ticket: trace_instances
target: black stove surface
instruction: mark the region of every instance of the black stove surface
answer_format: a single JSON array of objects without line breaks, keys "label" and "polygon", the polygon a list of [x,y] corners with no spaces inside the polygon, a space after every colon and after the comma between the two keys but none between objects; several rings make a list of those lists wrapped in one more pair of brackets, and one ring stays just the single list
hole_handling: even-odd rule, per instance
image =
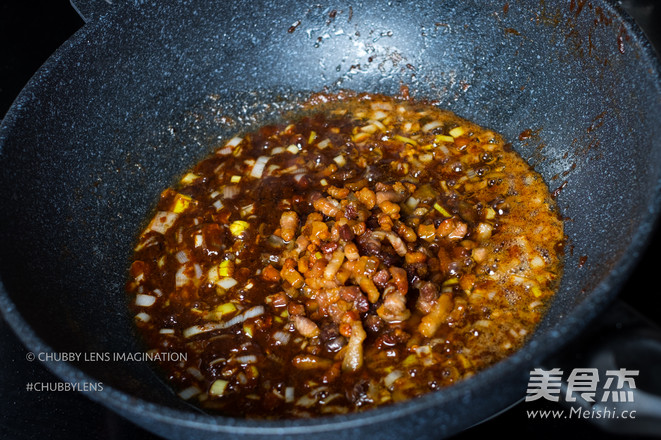
[{"label": "black stove surface", "polygon": [[[55,383],[59,381],[37,361],[30,362],[26,357],[29,353],[18,340],[4,320],[0,316],[0,439],[26,439],[47,438],[52,440],[73,439],[113,440],[118,439],[158,439],[154,436],[90,400],[81,393],[70,391],[35,392],[27,389],[30,383]],[[68,2],[41,0],[25,1],[11,0],[0,4],[0,116],[4,115],[14,99],[32,75],[55,49],[84,24]],[[539,402],[518,404],[496,417],[459,434],[453,438],[464,439],[503,435],[509,438],[585,438],[618,439],[634,436],[607,434],[586,421],[573,419],[530,419],[526,412],[535,409],[559,409],[558,404]],[[657,231],[651,242],[647,252],[621,293],[620,300],[661,326],[661,315],[656,300],[661,290],[656,284],[660,259],[658,252],[661,239]],[[621,4],[639,23],[655,46],[661,49],[661,1],[645,0],[626,0]]]}]

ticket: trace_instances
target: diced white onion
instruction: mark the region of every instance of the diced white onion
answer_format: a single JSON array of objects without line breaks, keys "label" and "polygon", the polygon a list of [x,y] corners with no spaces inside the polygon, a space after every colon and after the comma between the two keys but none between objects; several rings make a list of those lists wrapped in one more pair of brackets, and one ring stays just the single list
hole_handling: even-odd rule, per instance
[{"label": "diced white onion", "polygon": [[289,403],[293,402],[295,397],[294,391],[294,387],[286,387],[285,390],[285,401]]},{"label": "diced white onion", "polygon": [[423,346],[418,346],[414,348],[415,353],[421,356],[424,355],[430,355],[431,353],[431,347],[428,345],[421,345]]},{"label": "diced white onion", "polygon": [[253,177],[257,178],[261,178],[266,165],[268,162],[270,158],[267,156],[261,156],[259,157],[258,157],[251,171],[250,175]]},{"label": "diced white onion", "polygon": [[197,263],[194,264],[195,276],[197,280],[200,280],[203,276],[203,274],[201,266]]},{"label": "diced white onion", "polygon": [[235,361],[241,364],[247,364],[256,363],[257,361],[257,356],[255,355],[245,355],[241,356],[238,356],[232,359]]},{"label": "diced white onion", "polygon": [[175,332],[175,330],[173,329],[163,328],[159,330],[159,334],[174,334]]},{"label": "diced white onion", "polygon": [[201,247],[204,243],[203,235],[199,234],[196,234],[194,238],[194,247],[199,248],[197,247]]},{"label": "diced white onion", "polygon": [[244,322],[246,319],[244,315],[238,315],[221,324],[218,328],[225,329],[223,328],[228,328],[240,323]]},{"label": "diced white onion", "polygon": [[148,314],[144,312],[141,312],[136,315],[136,319],[137,319],[144,322],[148,322],[151,318],[152,317]]},{"label": "diced white onion", "polygon": [[430,153],[424,153],[426,154],[421,154],[418,159],[421,161],[419,162],[427,163],[431,162],[433,159],[433,155]]},{"label": "diced white onion", "polygon": [[264,306],[260,305],[259,306],[251,307],[253,308],[249,309],[244,313],[245,319],[249,319],[258,316],[262,315],[265,311]]},{"label": "diced white onion", "polygon": [[379,120],[371,120],[370,123],[375,126],[380,130],[382,131],[386,131],[387,129],[385,125]]},{"label": "diced white onion", "polygon": [[289,344],[288,343],[290,339],[290,333],[282,331],[275,331],[272,336],[274,340],[275,340],[283,345]]},{"label": "diced white onion", "polygon": [[302,396],[296,401],[296,405],[298,406],[302,406],[308,408],[315,404],[317,401],[317,399],[315,399],[306,394],[306,395]]},{"label": "diced white onion", "polygon": [[141,241],[134,249],[136,252],[141,250],[152,245],[154,245],[158,243],[158,241],[155,236],[150,236],[147,240]]},{"label": "diced white onion", "polygon": [[208,323],[200,325],[195,325],[191,327],[185,329],[182,333],[185,338],[189,338],[198,334],[220,329],[224,328],[222,323],[212,322],[214,323]]},{"label": "diced white onion", "polygon": [[202,381],[205,379],[203,375],[201,374],[200,370],[194,367],[189,367],[188,369],[187,367],[187,372],[189,372],[192,376],[201,381]]},{"label": "diced white onion", "polygon": [[406,204],[409,208],[413,210],[414,209],[418,206],[419,202],[419,200],[413,197],[409,197],[406,202]]},{"label": "diced white onion", "polygon": [[236,316],[225,322],[212,322],[199,325],[195,325],[184,330],[183,333],[184,338],[188,338],[198,334],[221,329],[229,328],[246,320],[260,315],[266,312],[263,305],[253,307],[242,314]]},{"label": "diced white onion", "polygon": [[155,216],[147,229],[163,234],[174,224],[178,217],[178,214],[176,213],[165,211],[159,211]]},{"label": "diced white onion", "polygon": [[142,294],[138,294],[137,296],[136,294],[136,299],[135,303],[137,306],[144,307],[148,307],[152,306],[155,302],[156,301],[156,297],[150,295]]},{"label": "diced white onion", "polygon": [[449,156],[450,155],[450,151],[449,150],[445,145],[439,145],[438,148],[445,156]]},{"label": "diced white onion", "polygon": [[227,290],[234,286],[238,283],[234,278],[229,277],[225,277],[225,278],[220,279],[216,284],[226,290]]},{"label": "diced white onion", "polygon": [[183,390],[178,393],[179,397],[185,400],[187,400],[195,396],[196,395],[201,393],[201,391],[198,387],[194,386],[192,386]]},{"label": "diced white onion", "polygon": [[332,159],[335,161],[338,166],[343,167],[345,164],[346,166],[346,160],[342,154],[341,154]]},{"label": "diced white onion", "polygon": [[251,204],[241,207],[241,208],[240,212],[242,217],[245,217],[250,215],[254,213],[254,203],[251,203]]},{"label": "diced white onion", "polygon": [[231,199],[238,195],[240,193],[240,189],[238,186],[234,185],[228,185],[223,188],[223,198],[226,199]]},{"label": "diced white onion", "polygon": [[388,374],[384,379],[384,383],[387,388],[390,388],[396,380],[400,378],[404,374],[400,371],[398,370],[394,370]]},{"label": "diced white onion", "polygon": [[423,125],[422,130],[423,132],[427,132],[432,130],[442,125],[442,122],[435,120]]},{"label": "diced white onion", "polygon": [[189,283],[190,279],[188,275],[187,274],[186,266],[181,266],[177,271],[175,275],[175,285],[178,289],[179,288]]},{"label": "diced white onion", "polygon": [[242,142],[243,138],[238,136],[235,136],[226,143],[225,146],[228,147],[232,148],[237,146],[238,145]]},{"label": "diced white onion", "polygon": [[183,250],[179,250],[175,255],[175,257],[180,264],[184,264],[188,262],[189,260],[187,253]]}]

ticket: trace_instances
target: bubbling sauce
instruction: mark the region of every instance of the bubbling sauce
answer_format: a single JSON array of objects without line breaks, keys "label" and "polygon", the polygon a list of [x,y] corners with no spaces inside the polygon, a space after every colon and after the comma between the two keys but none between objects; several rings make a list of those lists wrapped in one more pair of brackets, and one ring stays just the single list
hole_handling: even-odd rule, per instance
[{"label": "bubbling sauce", "polygon": [[298,118],[232,137],[182,177],[178,184],[162,192],[156,211],[136,244],[127,285],[138,328],[153,353],[186,353],[184,362],[163,362],[160,366],[180,396],[213,413],[249,418],[296,418],[359,411],[415,397],[460,381],[517,351],[536,327],[557,287],[562,270],[563,225],[551,194],[540,176],[496,133],[429,104],[363,93],[320,102]]}]

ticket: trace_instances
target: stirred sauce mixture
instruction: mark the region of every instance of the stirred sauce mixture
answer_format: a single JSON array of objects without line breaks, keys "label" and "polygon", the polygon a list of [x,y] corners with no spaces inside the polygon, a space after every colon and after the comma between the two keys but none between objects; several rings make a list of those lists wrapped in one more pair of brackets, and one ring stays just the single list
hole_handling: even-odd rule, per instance
[{"label": "stirred sauce mixture", "polygon": [[545,182],[498,134],[428,104],[376,95],[353,95],[324,102],[291,123],[264,126],[255,132],[236,135],[183,176],[176,186],[163,190],[155,213],[137,241],[127,285],[139,329],[153,353],[186,353],[186,362],[163,362],[161,366],[180,396],[212,412],[237,417],[290,418],[359,411],[417,396],[455,383],[508,356],[521,346],[540,320],[561,276],[562,222]]}]

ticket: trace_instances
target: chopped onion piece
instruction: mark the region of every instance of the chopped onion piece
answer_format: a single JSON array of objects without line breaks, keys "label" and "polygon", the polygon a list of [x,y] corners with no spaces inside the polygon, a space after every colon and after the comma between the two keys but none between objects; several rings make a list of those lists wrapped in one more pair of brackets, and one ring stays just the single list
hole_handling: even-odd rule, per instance
[{"label": "chopped onion piece", "polygon": [[465,133],[465,129],[463,127],[459,126],[454,128],[449,131],[449,135],[455,138],[459,137]]},{"label": "chopped onion piece", "polygon": [[218,281],[216,284],[226,290],[230,289],[238,283],[235,279],[230,277],[226,277]]},{"label": "chopped onion piece", "polygon": [[407,199],[406,204],[411,210],[414,210],[418,205],[420,201],[412,196]]},{"label": "chopped onion piece", "polygon": [[419,162],[427,163],[432,161],[433,159],[433,155],[430,153],[424,153],[426,154],[421,154],[418,159],[421,161]]},{"label": "chopped onion piece", "polygon": [[189,373],[198,380],[203,381],[205,380],[205,378],[200,371],[200,370],[194,367],[190,367],[188,368],[187,369],[188,374]]},{"label": "chopped onion piece", "polygon": [[432,130],[442,125],[442,122],[438,121],[437,119],[426,124],[422,127],[422,131],[425,132],[431,131]]},{"label": "chopped onion piece", "polygon": [[389,388],[393,385],[396,380],[403,376],[402,372],[398,370],[394,370],[388,374],[384,379],[384,383],[387,388]]},{"label": "chopped onion piece", "polygon": [[200,176],[195,174],[191,172],[189,172],[182,178],[180,182],[183,184],[190,184],[199,178]]},{"label": "chopped onion piece", "polygon": [[178,214],[171,212],[163,211],[159,211],[155,216],[151,222],[147,229],[153,231],[163,234],[169,229],[173,226],[178,217]]},{"label": "chopped onion piece", "polygon": [[294,389],[294,387],[286,387],[285,390],[285,401],[289,403],[293,402],[295,398]]},{"label": "chopped onion piece", "polygon": [[241,356],[238,356],[232,359],[235,361],[241,364],[247,364],[256,363],[257,361],[257,356],[255,355],[245,355]]},{"label": "chopped onion piece", "polygon": [[189,283],[191,280],[187,273],[187,267],[185,266],[181,266],[177,271],[175,275],[175,285],[178,289],[179,288]]},{"label": "chopped onion piece", "polygon": [[317,401],[317,399],[313,398],[308,395],[305,395],[301,397],[296,401],[296,405],[301,406],[308,408],[315,404]]},{"label": "chopped onion piece", "polygon": [[231,199],[238,195],[240,191],[239,187],[235,185],[228,185],[223,188],[223,198],[227,199]]},{"label": "chopped onion piece", "polygon": [[202,279],[203,275],[202,269],[200,265],[197,263],[195,263],[193,267],[194,267],[195,274],[195,278],[198,280]]},{"label": "chopped onion piece", "polygon": [[136,252],[141,250],[152,245],[154,245],[158,243],[158,241],[155,236],[150,236],[147,240],[141,241],[134,249]]},{"label": "chopped onion piece", "polygon": [[221,379],[216,379],[212,384],[209,390],[209,394],[213,396],[219,397],[223,395],[225,391],[228,384],[228,381]]},{"label": "chopped onion piece", "polygon": [[187,254],[184,250],[179,250],[175,255],[175,257],[180,264],[184,264],[188,262],[189,260],[189,258]]},{"label": "chopped onion piece", "polygon": [[290,335],[288,332],[280,331],[275,331],[272,336],[274,340],[275,340],[281,344],[284,345],[288,344],[288,343],[290,339]]},{"label": "chopped onion piece", "polygon": [[346,166],[346,161],[345,157],[341,154],[340,154],[333,159],[338,166],[343,167],[345,164]]},{"label": "chopped onion piece", "polygon": [[247,310],[244,314],[245,319],[249,319],[258,316],[262,315],[265,311],[265,310],[264,306],[260,305]]},{"label": "chopped onion piece", "polygon": [[201,325],[195,325],[184,330],[182,334],[183,334],[184,338],[189,338],[198,334],[224,328],[222,323],[217,323],[208,323]]},{"label": "chopped onion piece", "polygon": [[194,247],[198,248],[202,246],[204,244],[204,240],[203,235],[199,234],[196,234],[194,238]]},{"label": "chopped onion piece", "polygon": [[221,324],[219,328],[228,328],[240,323],[244,322],[246,319],[244,315],[238,315],[227,321]]},{"label": "chopped onion piece", "polygon": [[178,393],[179,397],[180,397],[185,400],[187,400],[201,393],[201,391],[198,387],[194,386],[192,386],[185,389]]},{"label": "chopped onion piece", "polygon": [[254,203],[251,203],[251,204],[241,207],[240,212],[240,213],[242,217],[246,217],[254,213],[255,209]]},{"label": "chopped onion piece", "polygon": [[151,318],[152,317],[148,314],[144,312],[140,312],[135,316],[136,318],[137,319],[144,322],[148,322]]},{"label": "chopped onion piece", "polygon": [[261,156],[256,160],[255,164],[252,169],[250,175],[253,177],[257,178],[261,178],[266,165],[268,162],[270,158],[267,156]]},{"label": "chopped onion piece", "polygon": [[159,330],[159,334],[174,334],[176,330],[167,328],[163,328]]},{"label": "chopped onion piece", "polygon": [[135,303],[137,306],[144,307],[148,307],[152,306],[155,302],[156,301],[156,297],[150,295],[142,294],[138,294],[137,296],[136,294],[136,299]]},{"label": "chopped onion piece", "polygon": [[238,136],[235,136],[226,143],[225,146],[228,147],[232,148],[237,146],[238,145],[242,142],[243,138]]}]

